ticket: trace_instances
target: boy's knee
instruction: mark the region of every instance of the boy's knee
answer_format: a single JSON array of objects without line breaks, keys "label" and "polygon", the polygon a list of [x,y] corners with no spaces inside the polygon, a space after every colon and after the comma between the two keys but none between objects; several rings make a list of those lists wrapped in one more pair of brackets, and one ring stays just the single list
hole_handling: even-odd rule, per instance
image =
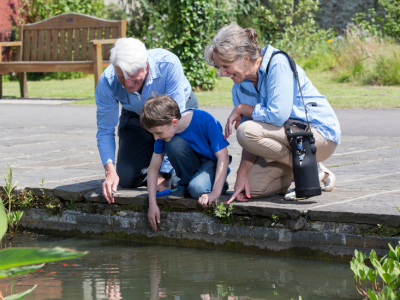
[{"label": "boy's knee", "polygon": [[190,194],[194,199],[199,199],[203,194],[211,192],[209,190],[208,192],[207,186],[202,182],[198,180],[193,180],[189,183],[188,187],[188,191]]}]

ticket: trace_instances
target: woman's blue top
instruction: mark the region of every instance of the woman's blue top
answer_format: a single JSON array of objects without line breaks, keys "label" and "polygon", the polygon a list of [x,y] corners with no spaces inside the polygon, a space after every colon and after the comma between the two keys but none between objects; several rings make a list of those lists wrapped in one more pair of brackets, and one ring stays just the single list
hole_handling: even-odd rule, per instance
[{"label": "woman's blue top", "polygon": [[[234,84],[232,90],[233,103],[235,107],[240,104],[247,104],[255,107],[252,116],[252,120],[268,123],[277,126],[282,126],[288,119],[306,122],[306,117],[304,108],[296,81],[288,60],[284,54],[278,54],[274,56],[270,64],[268,74],[266,72],[266,68],[273,53],[279,50],[269,45],[262,49],[263,58],[262,63],[258,71],[258,84],[256,90],[251,81],[245,80],[238,84]],[[334,111],[327,100],[325,96],[321,95],[306,76],[305,72],[300,66],[296,65],[303,95],[304,101],[307,106],[308,118],[311,126],[318,130],[325,138],[333,141],[338,144],[340,143],[341,132],[339,122]],[[312,102],[316,102],[317,106],[308,105],[306,104]],[[249,120],[249,118],[244,117],[242,121]]]}]

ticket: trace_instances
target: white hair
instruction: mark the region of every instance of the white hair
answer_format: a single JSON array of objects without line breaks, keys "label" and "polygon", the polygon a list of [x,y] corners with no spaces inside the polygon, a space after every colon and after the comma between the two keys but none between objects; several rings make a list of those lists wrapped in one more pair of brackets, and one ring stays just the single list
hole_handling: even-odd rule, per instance
[{"label": "white hair", "polygon": [[137,72],[138,70],[147,66],[147,54],[145,45],[139,40],[134,38],[128,38],[124,37],[118,39],[113,47],[110,51],[110,62],[115,68],[116,66],[120,68],[124,74],[125,78],[127,78],[129,73],[131,75]]}]

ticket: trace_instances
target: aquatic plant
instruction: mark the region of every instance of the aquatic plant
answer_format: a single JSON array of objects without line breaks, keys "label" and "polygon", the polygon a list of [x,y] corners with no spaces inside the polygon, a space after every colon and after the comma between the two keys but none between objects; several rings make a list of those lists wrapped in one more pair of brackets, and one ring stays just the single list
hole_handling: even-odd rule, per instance
[{"label": "aquatic plant", "polygon": [[357,291],[366,299],[377,300],[399,300],[400,298],[398,286],[400,282],[400,243],[394,248],[389,244],[390,251],[389,251],[387,259],[387,254],[379,260],[375,250],[371,251],[369,259],[373,267],[372,269],[365,265],[366,254],[356,250],[353,258],[350,263],[350,267],[354,274],[355,283]]},{"label": "aquatic plant", "polygon": [[18,230],[19,223],[23,215],[23,212],[19,211],[15,211],[17,212],[12,212],[8,214],[7,215],[7,220],[9,228],[10,233],[11,235],[10,240],[12,240],[15,236]]},{"label": "aquatic plant", "polygon": [[[0,278],[12,277],[15,276],[30,273],[38,270],[42,268],[46,262],[52,262],[67,259],[71,259],[81,257],[87,254],[89,252],[78,252],[73,250],[57,247],[52,249],[44,248],[7,248],[0,251]],[[7,218],[2,200],[0,202],[0,241],[7,231]],[[29,290],[6,297],[3,300],[18,300],[23,298],[32,292],[36,287],[36,285]],[[2,300],[3,297],[0,290],[0,297]]]}]

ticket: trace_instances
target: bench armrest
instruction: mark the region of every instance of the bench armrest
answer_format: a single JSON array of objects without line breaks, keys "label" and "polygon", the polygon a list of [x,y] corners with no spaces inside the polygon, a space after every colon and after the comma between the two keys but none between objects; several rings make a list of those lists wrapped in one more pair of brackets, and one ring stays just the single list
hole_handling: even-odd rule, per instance
[{"label": "bench armrest", "polygon": [[22,46],[22,42],[20,41],[16,41],[12,42],[0,42],[0,47],[7,47],[18,46]]},{"label": "bench armrest", "polygon": [[92,40],[91,39],[90,44],[97,45],[111,44],[115,44],[117,40],[118,39],[105,39],[103,40]]}]

